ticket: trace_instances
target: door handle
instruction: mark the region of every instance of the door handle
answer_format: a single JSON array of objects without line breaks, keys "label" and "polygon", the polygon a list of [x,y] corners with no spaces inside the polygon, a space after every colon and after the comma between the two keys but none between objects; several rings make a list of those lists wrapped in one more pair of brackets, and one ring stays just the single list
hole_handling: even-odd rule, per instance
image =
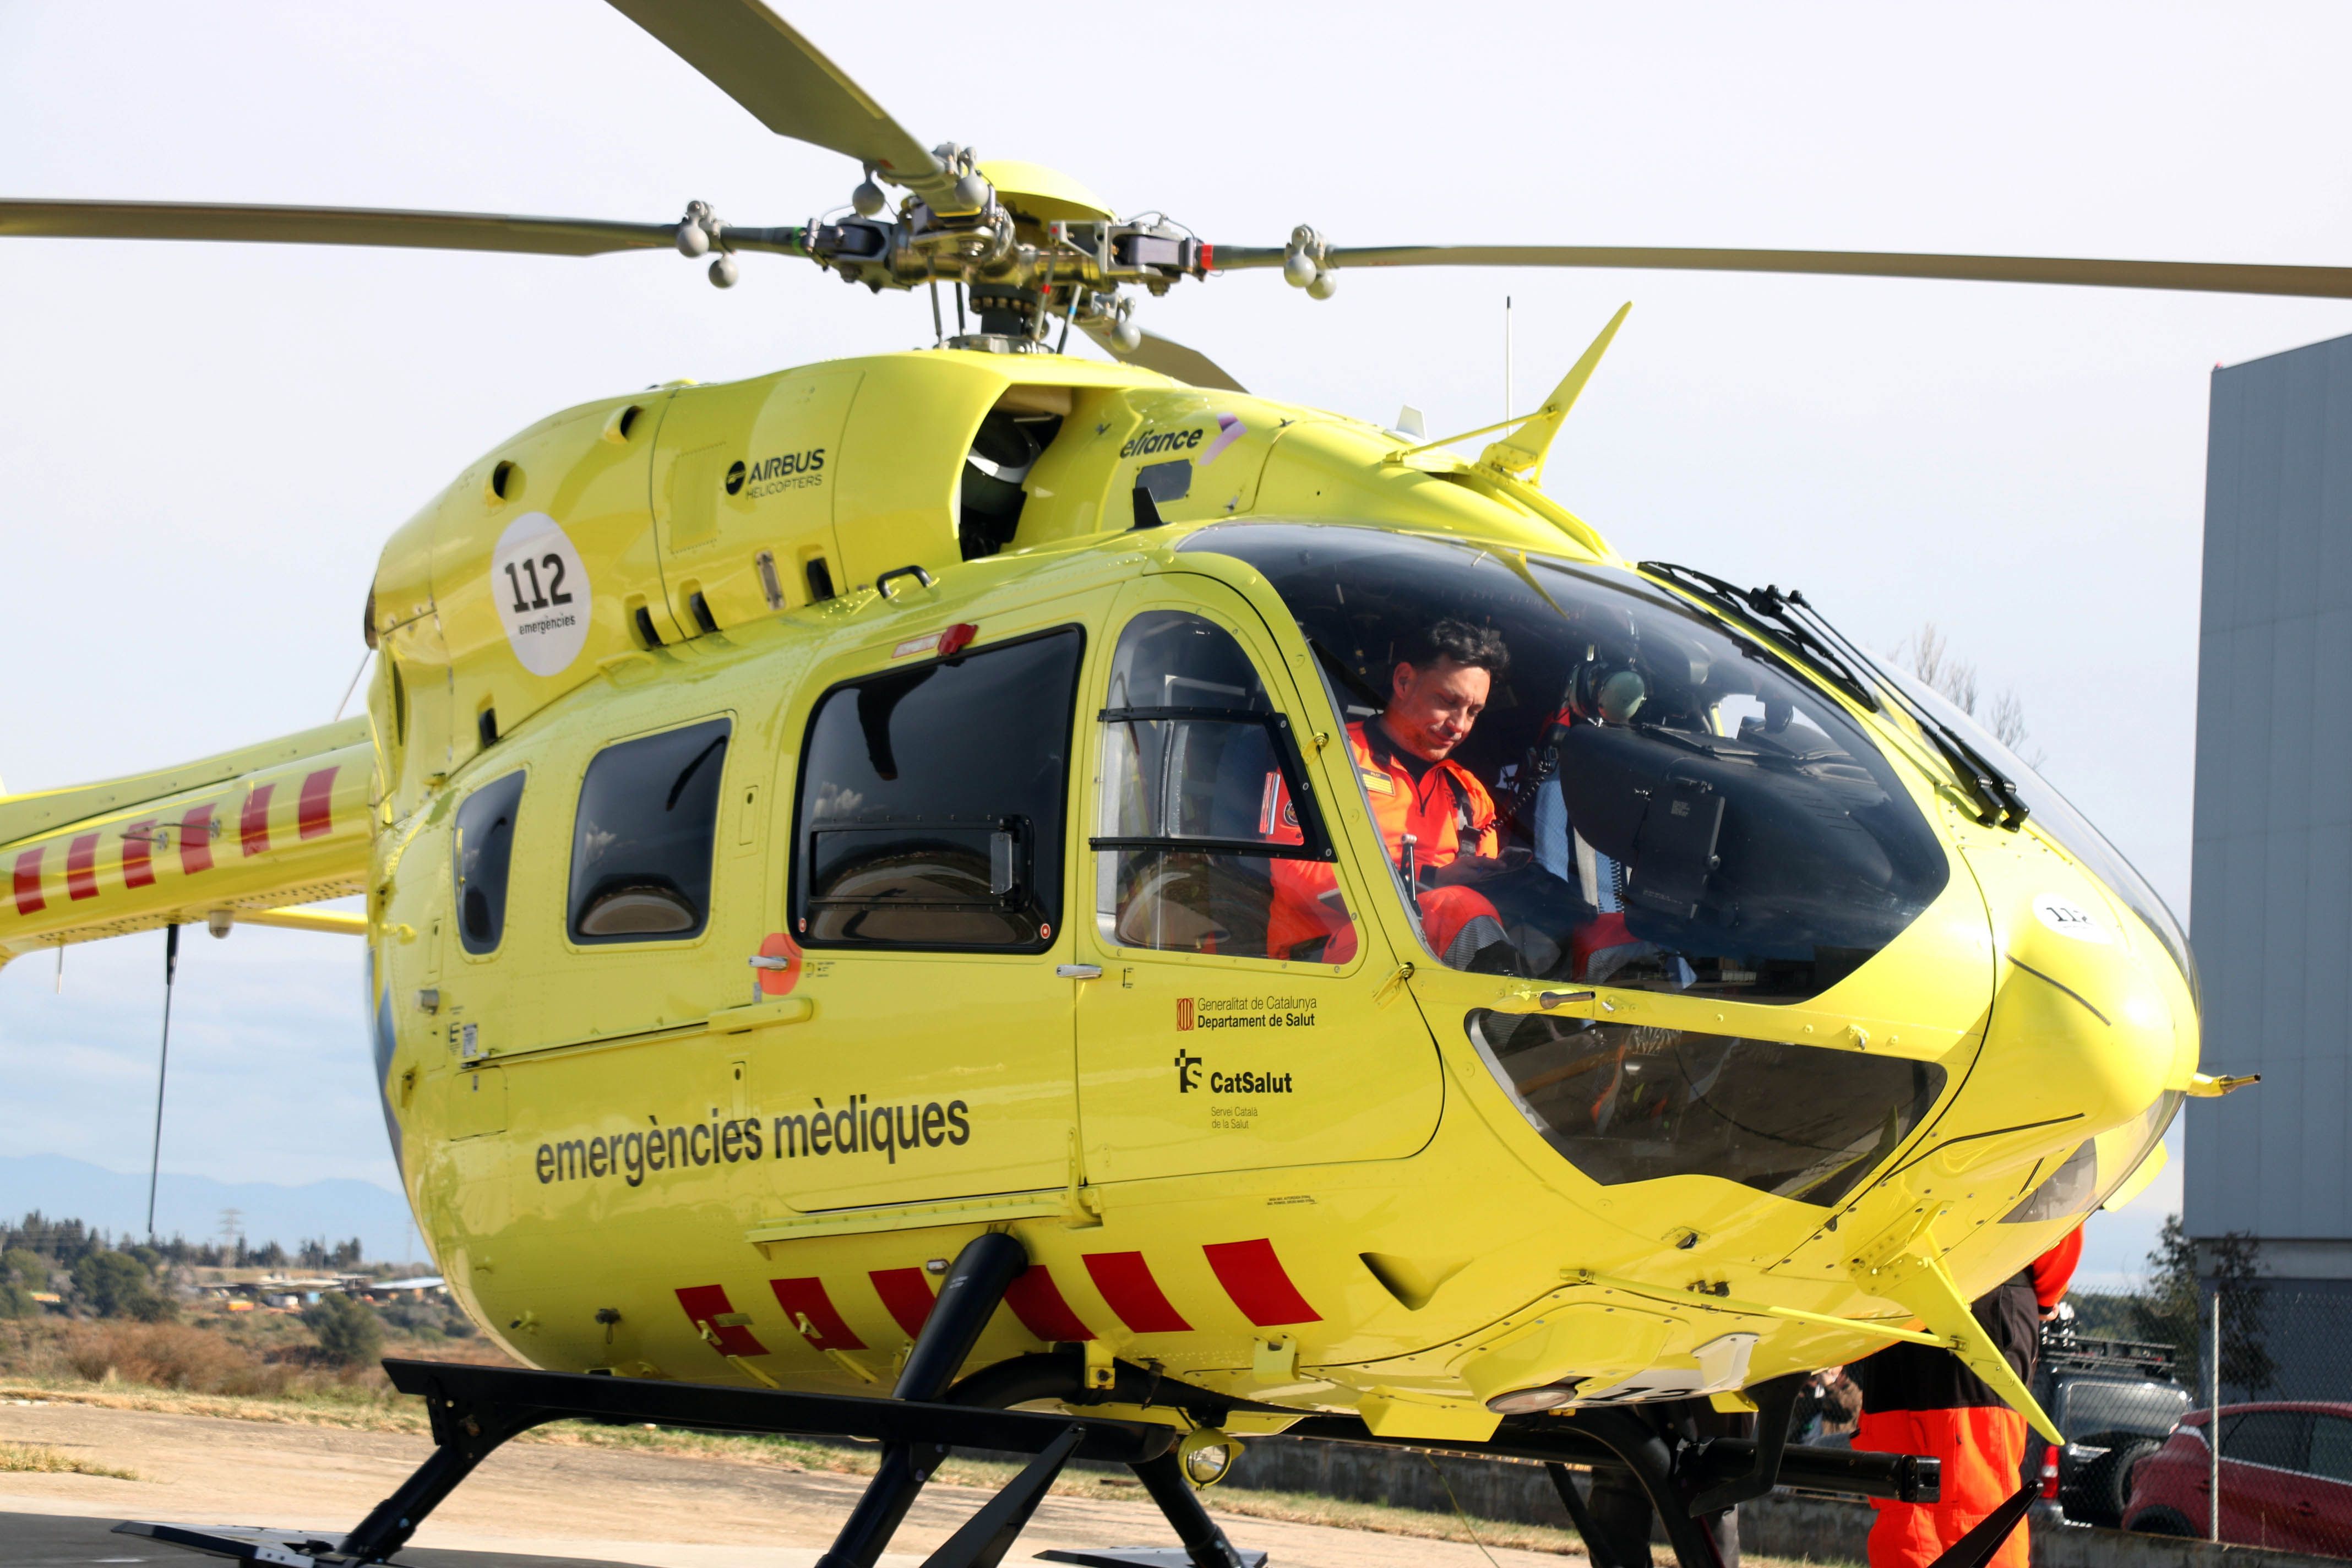
[{"label": "door handle", "polygon": [[1100,978],[1105,971],[1100,965],[1079,963],[1064,963],[1057,966],[1055,972],[1057,977],[1076,980],[1088,980]]},{"label": "door handle", "polygon": [[814,1016],[814,1009],[813,999],[803,996],[786,996],[765,999],[757,1003],[718,1010],[709,1015],[706,1027],[716,1034],[739,1034],[767,1026],[803,1022]]}]

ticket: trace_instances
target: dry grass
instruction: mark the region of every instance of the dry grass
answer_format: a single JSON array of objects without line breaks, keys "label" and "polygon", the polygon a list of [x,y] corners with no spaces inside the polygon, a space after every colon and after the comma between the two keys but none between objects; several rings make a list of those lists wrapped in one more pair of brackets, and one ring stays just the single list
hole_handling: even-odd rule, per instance
[{"label": "dry grass", "polygon": [[94,1407],[198,1415],[240,1420],[325,1426],[353,1430],[423,1434],[429,1428],[421,1403],[397,1394],[331,1396],[291,1394],[279,1398],[196,1394],[115,1381],[93,1384],[51,1378],[0,1376],[0,1405],[14,1402],[77,1404]]},{"label": "dry grass", "polygon": [[[128,1321],[47,1321],[0,1330],[0,1383],[22,1385],[16,1396],[76,1397],[82,1391],[123,1391],[123,1407],[278,1419],[312,1419],[323,1424],[380,1429],[383,1417],[396,1410],[404,1416],[384,1429],[423,1430],[421,1406],[394,1392],[379,1365],[338,1366],[321,1353],[308,1329],[295,1317],[212,1314],[191,1321],[147,1324]],[[386,1350],[394,1354],[425,1353],[441,1360],[488,1360],[512,1364],[488,1342],[436,1340],[428,1346],[389,1336]],[[158,1395],[183,1396],[158,1404]]]},{"label": "dry grass", "polygon": [[77,1474],[134,1481],[144,1479],[134,1471],[100,1464],[44,1445],[0,1443],[0,1472],[25,1472],[52,1474]]}]

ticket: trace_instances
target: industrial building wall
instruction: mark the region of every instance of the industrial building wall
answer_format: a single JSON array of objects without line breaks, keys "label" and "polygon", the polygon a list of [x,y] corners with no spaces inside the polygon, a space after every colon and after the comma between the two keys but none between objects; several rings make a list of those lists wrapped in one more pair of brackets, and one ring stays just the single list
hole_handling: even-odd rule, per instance
[{"label": "industrial building wall", "polygon": [[2191,1101],[2188,1115],[2184,1225],[2193,1237],[2247,1231],[2262,1239],[2268,1270],[2287,1279],[2352,1279],[2352,336],[2216,371],[2212,376],[2198,693],[2191,934],[2202,983],[2205,1070],[2262,1073],[2263,1084],[2220,1101]]}]

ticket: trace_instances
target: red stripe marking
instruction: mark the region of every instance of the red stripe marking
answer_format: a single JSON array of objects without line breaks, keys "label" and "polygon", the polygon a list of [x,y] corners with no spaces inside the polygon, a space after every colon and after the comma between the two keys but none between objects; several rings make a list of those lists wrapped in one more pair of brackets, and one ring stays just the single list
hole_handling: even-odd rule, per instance
[{"label": "red stripe marking", "polygon": [[125,828],[122,845],[122,868],[125,888],[140,888],[152,885],[155,880],[152,858],[152,837],[156,826],[155,821],[151,819],[133,823]]},{"label": "red stripe marking", "polygon": [[733,1310],[723,1285],[677,1288],[676,1294],[690,1322],[698,1327],[709,1323],[722,1354],[740,1356],[763,1355],[769,1352],[745,1325],[721,1326],[710,1322],[711,1319],[731,1314]]},{"label": "red stripe marking", "polygon": [[95,865],[100,835],[91,833],[75,837],[69,843],[67,859],[68,889],[70,900],[96,898],[99,890],[95,872]]},{"label": "red stripe marking", "polygon": [[847,1325],[831,1301],[820,1278],[771,1279],[772,1289],[789,1322],[799,1328],[803,1318],[807,1326],[801,1330],[810,1344],[823,1350],[860,1350],[867,1347]]},{"label": "red stripe marking", "polygon": [[1269,1238],[1206,1245],[1202,1249],[1216,1277],[1236,1306],[1258,1327],[1320,1321],[1320,1317],[1303,1298],[1284,1269]]},{"label": "red stripe marking", "polygon": [[338,766],[312,772],[303,781],[299,802],[299,837],[304,839],[328,835],[331,829],[331,795]]},{"label": "red stripe marking", "polygon": [[17,913],[21,916],[28,916],[45,910],[46,901],[42,892],[41,871],[42,847],[19,851],[15,863],[13,879],[13,893]]},{"label": "red stripe marking", "polygon": [[910,1338],[919,1335],[936,1300],[923,1269],[916,1268],[871,1270],[869,1277],[881,1300],[901,1330]]},{"label": "red stripe marking", "polygon": [[247,858],[267,853],[269,847],[268,810],[275,787],[273,784],[256,786],[247,798],[240,814],[240,831],[242,853]]},{"label": "red stripe marking", "polygon": [[212,869],[212,827],[217,804],[209,803],[190,809],[182,819],[179,851],[182,874],[188,875]]},{"label": "red stripe marking", "polygon": [[1127,1327],[1134,1332],[1187,1331],[1192,1328],[1159,1287],[1140,1251],[1087,1254],[1082,1258],[1095,1286]]},{"label": "red stripe marking", "polygon": [[1084,1342],[1096,1337],[1067,1306],[1045,1265],[1032,1264],[1006,1289],[1004,1299],[1024,1327],[1036,1337],[1049,1342]]}]

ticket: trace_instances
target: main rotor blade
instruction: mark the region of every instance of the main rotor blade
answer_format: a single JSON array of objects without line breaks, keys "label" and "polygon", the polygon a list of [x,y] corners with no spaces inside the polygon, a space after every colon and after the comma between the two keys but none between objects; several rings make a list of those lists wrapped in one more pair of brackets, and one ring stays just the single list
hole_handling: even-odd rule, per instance
[{"label": "main rotor blade", "polygon": [[758,0],[608,0],[611,5],[684,59],[774,132],[882,166],[902,184],[940,173],[932,154],[799,32]]},{"label": "main rotor blade", "polygon": [[583,257],[632,249],[673,246],[677,226],[495,215],[352,208],[0,198],[0,237],[122,238],[370,246],[523,253]]},{"label": "main rotor blade", "polygon": [[1226,372],[1200,352],[1147,331],[1134,352],[1121,350],[1111,338],[1108,324],[1081,322],[1081,329],[1116,359],[1196,386],[1243,393],[1246,390]]},{"label": "main rotor blade", "polygon": [[[2352,298],[2352,268],[1906,253],[1618,247],[1517,246],[1402,246],[1330,248],[1326,258],[1334,268],[1434,266],[1570,268],[1757,272],[2011,282],[2328,298]],[[1278,267],[1286,253],[1277,247],[1219,247],[1213,264],[1220,269]]]}]

